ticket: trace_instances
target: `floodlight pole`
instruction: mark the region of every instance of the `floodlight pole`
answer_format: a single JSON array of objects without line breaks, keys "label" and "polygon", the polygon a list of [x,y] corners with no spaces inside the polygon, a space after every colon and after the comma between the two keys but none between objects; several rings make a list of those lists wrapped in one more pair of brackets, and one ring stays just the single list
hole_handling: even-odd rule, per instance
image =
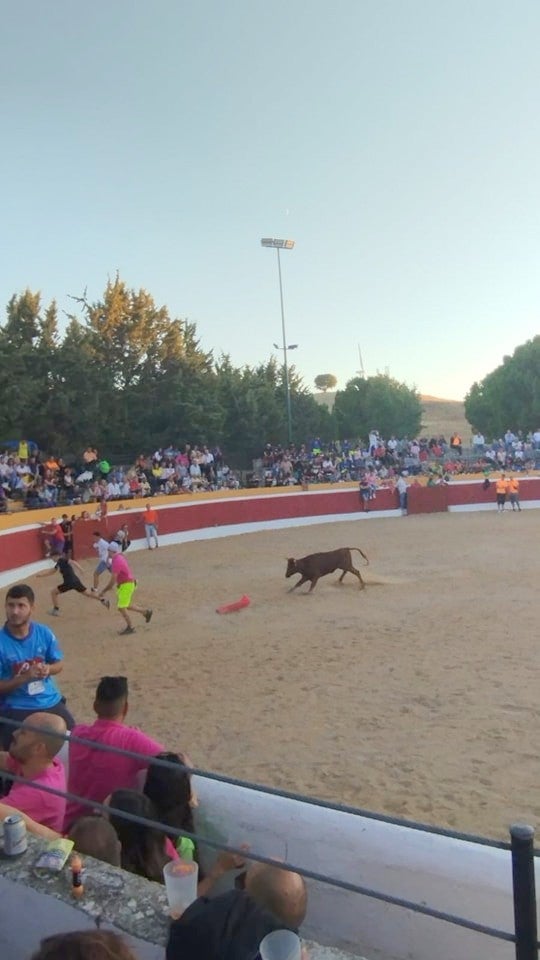
[{"label": "floodlight pole", "polygon": [[279,281],[282,329],[283,354],[286,394],[287,424],[288,430],[288,440],[289,446],[292,442],[292,423],[291,400],[288,363],[287,346],[283,295],[280,256],[280,248],[276,247]]},{"label": "floodlight pole", "polygon": [[278,270],[282,331],[282,344],[284,367],[286,399],[287,424],[288,440],[289,446],[292,442],[292,420],[291,401],[287,346],[285,318],[280,255],[280,249],[292,249],[294,246],[294,241],[288,240],[262,239],[260,244],[267,247],[273,247],[276,249]]}]

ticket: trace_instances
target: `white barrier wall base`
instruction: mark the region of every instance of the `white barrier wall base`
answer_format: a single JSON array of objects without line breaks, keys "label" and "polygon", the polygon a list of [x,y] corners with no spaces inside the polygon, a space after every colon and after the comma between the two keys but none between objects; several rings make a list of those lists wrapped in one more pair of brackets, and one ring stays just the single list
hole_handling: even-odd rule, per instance
[{"label": "white barrier wall base", "polygon": [[[198,812],[197,833],[228,844],[250,843],[253,853],[286,860],[295,865],[512,933],[513,913],[510,852],[313,805],[197,777],[197,790],[201,802]],[[514,945],[391,905],[317,882],[309,881],[309,908],[303,934],[320,942],[377,960],[513,960]],[[202,851],[202,860],[208,864],[214,853]]]}]

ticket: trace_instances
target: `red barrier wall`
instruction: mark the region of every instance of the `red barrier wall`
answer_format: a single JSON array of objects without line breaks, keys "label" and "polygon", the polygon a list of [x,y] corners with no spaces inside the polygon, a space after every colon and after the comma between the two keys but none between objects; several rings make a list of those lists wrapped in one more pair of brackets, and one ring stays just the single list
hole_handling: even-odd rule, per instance
[{"label": "red barrier wall", "polygon": [[[495,482],[492,478],[488,490],[483,490],[483,478],[477,480],[462,484],[451,484],[447,487],[448,493],[448,505],[455,505],[489,503],[495,504],[496,497],[495,490]],[[520,500],[540,500],[540,477],[535,477],[524,479],[517,477],[520,481]]]},{"label": "red barrier wall", "polygon": [[[247,495],[228,498],[197,500],[195,496],[159,508],[159,528],[161,534],[179,532],[224,525],[337,514],[353,514],[363,510],[357,487],[307,492],[294,488],[289,492]],[[458,482],[443,486],[430,488],[413,486],[409,487],[409,512],[415,514],[445,510],[450,506],[482,504],[495,504],[495,484],[492,480],[489,489],[484,491],[482,478],[464,483]],[[144,537],[142,505],[136,513],[111,512],[102,523],[95,520],[77,521],[74,525],[74,554],[81,558],[95,555],[92,546],[94,529],[102,531],[106,537],[112,538],[122,524],[127,522],[132,540]],[[41,560],[43,556],[42,537],[37,526],[29,529],[12,528],[0,535],[0,573]],[[381,489],[369,505],[371,511],[396,509],[398,505],[397,493],[389,489]],[[540,500],[540,477],[520,480],[521,501]],[[24,526],[24,515],[20,517]]]},{"label": "red barrier wall", "polygon": [[430,487],[424,486],[417,486],[411,485],[408,491],[408,514],[421,514],[439,512],[446,512],[448,507],[448,494],[449,486],[443,485]]},{"label": "red barrier wall", "polygon": [[[159,533],[163,535],[173,533],[227,525],[336,514],[356,513],[362,509],[358,491],[353,489],[346,489],[341,491],[327,491],[315,494],[296,492],[228,500],[202,501],[191,500],[180,504],[176,503],[159,509]],[[95,555],[92,544],[94,530],[100,530],[105,536],[113,537],[123,523],[128,523],[131,539],[144,538],[143,508],[136,513],[109,513],[102,523],[95,521],[77,521],[74,525],[74,553],[78,559]],[[377,493],[375,501],[370,501],[370,511],[395,509],[397,505],[397,495],[394,491],[383,489]]]},{"label": "red barrier wall", "polygon": [[37,528],[22,530],[16,528],[0,536],[0,572],[12,569],[37,561],[43,557],[43,540]]}]

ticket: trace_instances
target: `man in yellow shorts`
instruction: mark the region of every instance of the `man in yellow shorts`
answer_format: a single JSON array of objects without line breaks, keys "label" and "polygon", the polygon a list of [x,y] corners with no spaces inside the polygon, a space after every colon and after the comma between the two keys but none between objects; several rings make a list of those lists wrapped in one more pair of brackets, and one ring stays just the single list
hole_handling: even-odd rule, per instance
[{"label": "man in yellow shorts", "polygon": [[127,562],[121,551],[121,545],[116,542],[110,542],[108,549],[111,560],[111,578],[99,595],[101,597],[115,585],[117,596],[117,609],[127,624],[119,635],[129,635],[136,632],[128,612],[138,612],[149,624],[153,614],[153,610],[135,605],[132,601],[136,586],[136,582]]}]

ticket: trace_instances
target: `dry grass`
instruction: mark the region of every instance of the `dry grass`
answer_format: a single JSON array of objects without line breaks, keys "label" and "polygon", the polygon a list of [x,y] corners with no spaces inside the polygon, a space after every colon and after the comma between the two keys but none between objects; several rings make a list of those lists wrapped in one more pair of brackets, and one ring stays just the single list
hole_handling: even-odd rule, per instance
[{"label": "dry grass", "polygon": [[465,444],[469,444],[472,433],[471,427],[466,419],[463,401],[444,400],[426,396],[422,396],[422,400],[424,411],[422,422],[423,427],[422,434],[429,437],[443,435],[448,440],[453,432],[457,430]]},{"label": "dry grass", "polygon": [[[423,409],[422,428],[421,432],[423,436],[436,436],[443,435],[448,440],[451,434],[456,431],[460,434],[465,444],[469,443],[472,432],[471,427],[466,419],[463,402],[442,399],[426,395],[421,395]],[[314,398],[317,402],[326,406],[332,411],[336,394],[335,391],[313,393]]]}]

